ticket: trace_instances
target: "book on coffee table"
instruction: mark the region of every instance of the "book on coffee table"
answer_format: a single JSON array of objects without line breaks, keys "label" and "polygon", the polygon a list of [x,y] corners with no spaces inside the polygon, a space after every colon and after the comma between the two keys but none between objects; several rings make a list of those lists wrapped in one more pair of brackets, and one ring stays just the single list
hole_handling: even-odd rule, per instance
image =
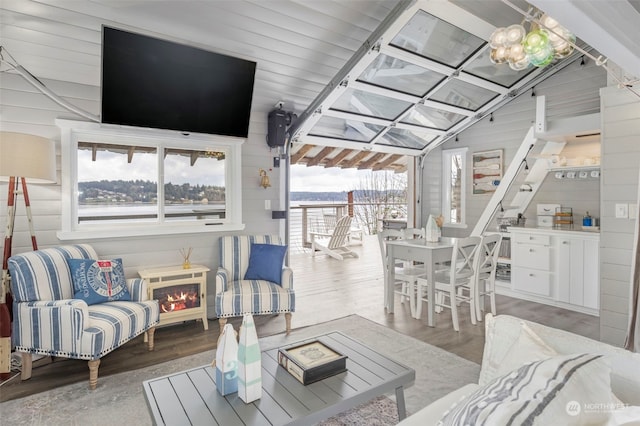
[{"label": "book on coffee table", "polygon": [[305,385],[324,379],[347,370],[346,365],[347,356],[341,354],[319,340],[299,344],[295,344],[278,350],[278,362],[284,368],[294,377],[300,382]]}]

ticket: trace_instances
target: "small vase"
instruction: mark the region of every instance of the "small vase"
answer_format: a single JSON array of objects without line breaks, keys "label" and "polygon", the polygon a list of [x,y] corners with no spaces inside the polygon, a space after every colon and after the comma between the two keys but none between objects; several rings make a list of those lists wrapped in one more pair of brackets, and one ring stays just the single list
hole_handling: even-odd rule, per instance
[{"label": "small vase", "polygon": [[425,230],[425,238],[427,242],[438,242],[440,238],[439,228],[433,216],[430,215],[427,222]]},{"label": "small vase", "polygon": [[184,269],[189,269],[191,268],[191,264],[190,261],[187,260],[183,262],[182,267]]}]

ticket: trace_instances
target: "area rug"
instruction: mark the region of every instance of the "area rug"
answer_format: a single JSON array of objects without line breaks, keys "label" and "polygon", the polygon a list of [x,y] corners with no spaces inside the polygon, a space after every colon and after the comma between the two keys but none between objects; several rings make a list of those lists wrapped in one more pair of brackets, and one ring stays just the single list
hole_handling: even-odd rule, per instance
[{"label": "area rug", "polygon": [[[152,425],[141,384],[146,380],[210,363],[214,356],[214,350],[143,368],[100,378],[96,391],[90,391],[85,382],[77,383],[23,398],[0,403],[2,424],[21,425],[111,425],[119,423],[141,425]],[[288,336],[282,334],[261,338],[260,343],[263,349],[275,348],[317,335],[333,331],[340,331],[385,355],[416,370],[415,384],[405,390],[405,400],[408,413],[413,413],[437,399],[465,384],[478,381],[479,365],[438,348],[397,332],[356,315],[347,317],[295,330]],[[361,415],[372,411],[373,401],[359,409]],[[341,423],[331,424],[350,424],[343,413]],[[394,424],[398,420],[391,419],[379,424]],[[396,395],[389,395],[389,400],[394,400]]]}]

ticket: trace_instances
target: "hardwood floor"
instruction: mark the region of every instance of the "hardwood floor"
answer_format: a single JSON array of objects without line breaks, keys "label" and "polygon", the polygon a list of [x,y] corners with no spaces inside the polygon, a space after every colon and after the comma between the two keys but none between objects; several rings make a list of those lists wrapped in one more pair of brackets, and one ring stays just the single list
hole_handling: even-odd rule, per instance
[{"label": "hardwood floor", "polygon": [[[293,328],[303,327],[350,315],[356,314],[477,363],[481,362],[484,340],[484,325],[471,325],[468,309],[460,309],[460,332],[453,331],[450,312],[446,310],[436,316],[436,327],[427,327],[425,318],[417,320],[410,316],[408,307],[396,298],[394,314],[387,314],[383,307],[383,275],[378,243],[375,236],[365,236],[363,245],[354,248],[361,258],[347,258],[341,262],[324,255],[318,255],[314,258],[308,253],[291,253],[289,262],[294,271],[294,286],[296,290],[296,312],[293,316]],[[131,370],[205,351],[211,351],[213,359],[219,329],[217,320],[209,319],[209,331],[204,331],[201,322],[191,321],[157,329],[155,336],[155,350],[148,353],[141,336],[102,358],[99,377]],[[0,386],[0,401],[10,400],[79,381],[88,381],[87,362],[57,358],[52,363],[49,357],[34,362],[32,379],[21,383],[18,376]],[[562,309],[507,297],[497,296],[497,314],[507,314],[574,332],[595,339],[599,339],[599,318]],[[284,316],[255,316],[259,337],[283,332],[285,328]],[[237,330],[242,318],[229,320]]]}]

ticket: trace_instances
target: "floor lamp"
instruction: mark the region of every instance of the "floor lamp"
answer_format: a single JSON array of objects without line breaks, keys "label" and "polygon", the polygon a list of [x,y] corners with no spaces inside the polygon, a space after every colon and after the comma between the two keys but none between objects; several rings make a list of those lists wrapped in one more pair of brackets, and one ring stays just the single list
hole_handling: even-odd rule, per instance
[{"label": "floor lamp", "polygon": [[19,193],[23,195],[30,232],[32,248],[37,251],[37,244],[32,219],[27,183],[55,183],[57,179],[56,174],[56,167],[55,146],[54,142],[42,137],[33,135],[9,132],[0,132],[0,179],[8,178],[7,214],[4,243],[2,266],[2,284],[0,296],[0,380],[9,379],[11,350],[10,333],[10,308],[7,304],[7,296],[10,290],[9,285],[8,260],[11,255],[16,209],[16,203]]}]

